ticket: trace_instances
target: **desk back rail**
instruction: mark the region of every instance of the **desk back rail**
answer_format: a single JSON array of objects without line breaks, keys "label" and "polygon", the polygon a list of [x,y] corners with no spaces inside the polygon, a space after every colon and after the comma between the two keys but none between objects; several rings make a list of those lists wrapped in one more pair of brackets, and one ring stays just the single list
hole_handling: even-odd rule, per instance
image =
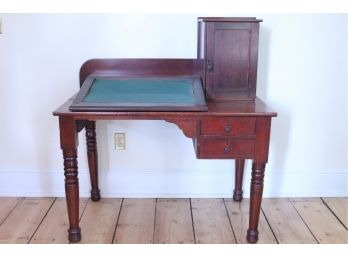
[{"label": "desk back rail", "polygon": [[80,87],[81,87],[86,78],[91,74],[97,72],[103,72],[117,76],[137,76],[141,75],[148,76],[196,76],[203,77],[203,60],[193,59],[92,59],[87,61],[81,66],[80,73]]}]

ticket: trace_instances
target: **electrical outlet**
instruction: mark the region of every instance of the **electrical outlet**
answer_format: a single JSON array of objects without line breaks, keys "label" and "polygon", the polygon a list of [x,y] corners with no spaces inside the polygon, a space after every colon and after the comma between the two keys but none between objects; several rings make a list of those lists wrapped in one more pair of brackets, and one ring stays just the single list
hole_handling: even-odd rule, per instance
[{"label": "electrical outlet", "polygon": [[115,133],[115,150],[125,150],[126,146],[125,137],[125,133]]}]

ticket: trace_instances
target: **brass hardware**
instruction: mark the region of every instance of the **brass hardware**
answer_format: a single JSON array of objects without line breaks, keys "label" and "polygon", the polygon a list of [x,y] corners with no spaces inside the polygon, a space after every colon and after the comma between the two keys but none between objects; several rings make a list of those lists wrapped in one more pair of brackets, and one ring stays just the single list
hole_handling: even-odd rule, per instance
[{"label": "brass hardware", "polygon": [[208,59],[207,62],[207,69],[208,71],[212,71],[213,69],[213,62],[212,64],[211,60]]},{"label": "brass hardware", "polygon": [[231,131],[231,127],[228,123],[225,127],[225,129],[224,129],[226,133],[230,133]]}]

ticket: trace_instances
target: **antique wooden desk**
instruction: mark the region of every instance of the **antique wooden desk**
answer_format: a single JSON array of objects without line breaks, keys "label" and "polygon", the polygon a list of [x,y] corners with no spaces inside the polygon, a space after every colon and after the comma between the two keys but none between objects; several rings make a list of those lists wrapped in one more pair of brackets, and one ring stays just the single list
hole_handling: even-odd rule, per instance
[{"label": "antique wooden desk", "polygon": [[[248,242],[255,243],[258,239],[258,223],[262,197],[264,172],[268,157],[271,123],[271,118],[277,115],[255,96],[256,88],[256,76],[259,20],[252,18],[199,18],[198,37],[198,59],[96,59],[90,60],[83,64],[80,71],[80,81],[81,91],[58,108],[53,114],[59,117],[60,139],[64,160],[65,189],[69,220],[69,241],[78,242],[81,238],[81,232],[79,226],[79,191],[77,157],[78,133],[85,127],[86,135],[89,168],[91,180],[91,199],[98,202],[101,198],[98,183],[98,169],[97,146],[95,124],[96,120],[163,120],[176,124],[182,131],[186,137],[192,138],[197,158],[204,159],[235,159],[235,187],[233,197],[235,201],[242,201],[242,184],[245,159],[253,159],[250,195],[250,203],[249,226],[247,237]],[[199,107],[165,106],[139,105],[127,104],[127,101],[105,104],[95,101],[86,105],[80,103],[91,88],[86,89],[86,84],[105,74],[114,78],[173,78],[192,77],[197,78],[201,81],[204,105],[199,98]]]}]

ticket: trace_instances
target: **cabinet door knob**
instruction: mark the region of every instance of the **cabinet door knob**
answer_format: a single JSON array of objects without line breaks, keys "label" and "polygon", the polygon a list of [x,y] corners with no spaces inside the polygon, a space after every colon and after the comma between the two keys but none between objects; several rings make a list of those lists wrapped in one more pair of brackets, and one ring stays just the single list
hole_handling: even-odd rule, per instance
[{"label": "cabinet door knob", "polygon": [[231,131],[231,126],[230,125],[226,125],[224,129],[226,133],[230,133]]},{"label": "cabinet door knob", "polygon": [[230,147],[225,147],[224,150],[225,153],[229,153],[231,151]]},{"label": "cabinet door knob", "polygon": [[213,69],[213,65],[212,61],[208,59],[207,62],[207,66],[206,66],[208,71],[212,71]]}]

